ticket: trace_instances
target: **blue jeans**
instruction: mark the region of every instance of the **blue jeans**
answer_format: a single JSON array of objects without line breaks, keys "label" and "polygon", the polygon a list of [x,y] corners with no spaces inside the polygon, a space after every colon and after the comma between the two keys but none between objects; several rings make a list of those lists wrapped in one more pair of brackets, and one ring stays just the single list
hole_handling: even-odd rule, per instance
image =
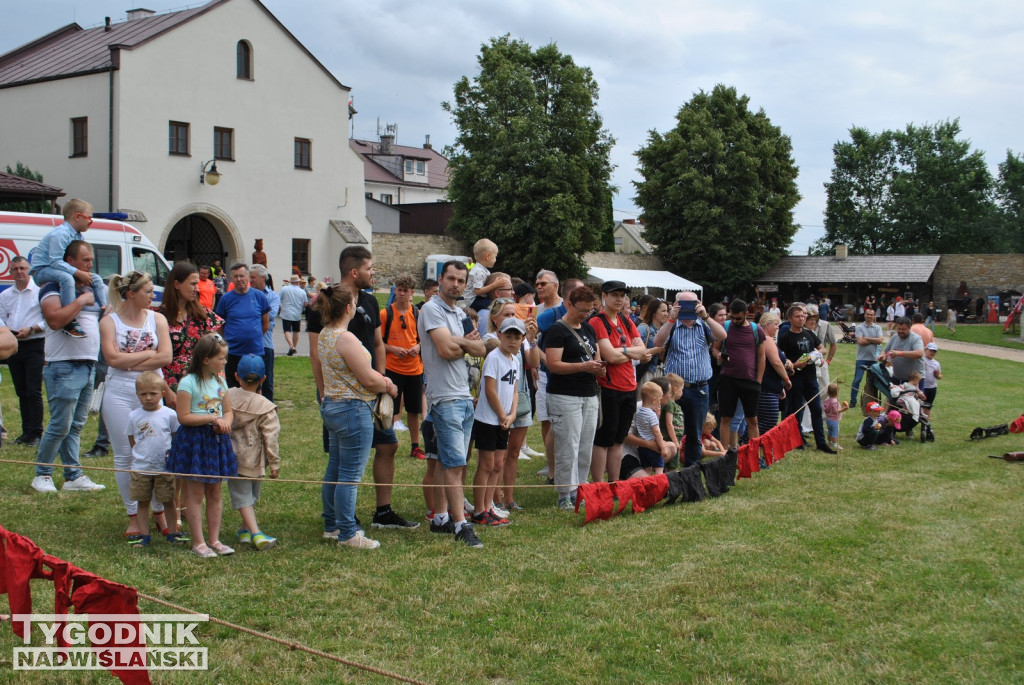
[{"label": "blue jeans", "polygon": [[438,457],[443,467],[447,469],[466,466],[474,419],[474,407],[471,399],[458,399],[439,402],[431,406],[430,412],[438,447]]},{"label": "blue jeans", "polygon": [[679,403],[683,414],[686,439],[684,449],[684,468],[699,463],[701,459],[702,449],[702,429],[708,411],[709,401],[708,389],[706,385],[699,387],[686,385]]},{"label": "blue jeans", "polygon": [[[46,283],[56,283],[59,287],[62,306],[70,305],[77,298],[76,282],[72,274],[57,268],[47,266],[34,270],[32,274],[37,284],[41,286]],[[93,272],[91,289],[94,295],[96,309],[107,305],[106,294],[102,278],[97,274]]]},{"label": "blue jeans", "polygon": [[265,367],[265,374],[266,378],[263,382],[261,389],[261,394],[273,403],[274,395],[274,369],[275,351],[273,347],[264,347],[263,359]]},{"label": "blue jeans", "polygon": [[814,374],[803,375],[799,373],[791,377],[792,387],[788,395],[787,416],[795,413],[797,422],[801,423],[804,409],[796,410],[813,397],[806,408],[810,410],[812,428],[816,445],[819,449],[828,446],[825,438],[822,407],[817,379]]},{"label": "blue jeans", "polygon": [[321,492],[325,531],[338,530],[338,540],[352,539],[357,530],[355,515],[358,485],[332,485],[331,482],[361,482],[370,453],[373,430],[371,410],[367,402],[352,399],[340,400],[325,399],[321,406],[321,418],[330,435],[329,457]]},{"label": "blue jeans", "polygon": [[876,363],[872,360],[857,360],[856,362],[854,379],[851,386],[851,399],[850,406],[856,408],[859,389],[866,370]]},{"label": "blue jeans", "polygon": [[[75,480],[82,475],[79,459],[80,447],[80,434],[87,421],[91,397],[93,392],[94,362],[76,361],[57,361],[48,363],[43,370],[50,415],[50,419],[39,444],[36,461],[48,464],[53,464],[59,452],[64,469],[65,481]],[[52,476],[53,466],[36,465],[35,476]]]}]

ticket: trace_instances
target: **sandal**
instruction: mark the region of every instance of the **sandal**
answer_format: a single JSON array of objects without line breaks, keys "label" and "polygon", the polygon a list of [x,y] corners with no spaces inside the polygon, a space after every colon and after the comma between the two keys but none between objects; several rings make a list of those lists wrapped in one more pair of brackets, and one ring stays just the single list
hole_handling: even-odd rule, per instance
[{"label": "sandal", "polygon": [[206,559],[217,557],[217,553],[213,551],[210,547],[205,544],[191,548],[191,552],[201,558]]},{"label": "sandal", "polygon": [[165,512],[151,512],[152,518],[158,529],[162,535],[167,535],[169,529],[166,521]]},{"label": "sandal", "polygon": [[224,556],[234,554],[235,550],[219,541],[209,543],[209,547],[217,554]]},{"label": "sandal", "polygon": [[[137,524],[138,520],[138,514],[128,515],[129,521],[129,528],[138,528]],[[137,535],[143,535],[146,533],[142,533],[136,530],[136,531],[129,530],[124,533],[124,536],[127,538]]]}]

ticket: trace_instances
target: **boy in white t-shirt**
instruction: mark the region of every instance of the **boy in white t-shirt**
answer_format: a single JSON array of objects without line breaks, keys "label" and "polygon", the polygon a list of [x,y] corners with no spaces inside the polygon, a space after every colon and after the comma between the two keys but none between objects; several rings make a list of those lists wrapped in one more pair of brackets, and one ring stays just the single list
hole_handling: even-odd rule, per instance
[{"label": "boy in white t-shirt", "polygon": [[472,518],[472,523],[492,526],[507,525],[509,521],[495,513],[492,508],[494,494],[498,479],[502,473],[510,429],[515,419],[517,411],[519,378],[519,351],[526,330],[523,321],[513,317],[502,322],[499,329],[499,346],[486,356],[482,370],[482,391],[475,410],[474,434],[479,456],[478,467],[474,480],[474,507],[476,512]]},{"label": "boy in white t-shirt", "polygon": [[[155,492],[157,500],[163,503],[167,512],[175,512],[174,495],[175,478],[166,472],[166,458],[171,445],[172,437],[179,425],[176,412],[161,403],[165,386],[163,378],[154,371],[145,371],[136,380],[136,392],[142,406],[129,413],[127,432],[132,451],[129,497],[138,502],[138,521],[148,521],[150,502]],[[175,516],[166,516],[168,528],[163,532],[170,543],[182,543],[191,541],[188,534],[177,532]],[[149,534],[128,535],[129,546],[142,547],[148,545],[151,539]]]}]

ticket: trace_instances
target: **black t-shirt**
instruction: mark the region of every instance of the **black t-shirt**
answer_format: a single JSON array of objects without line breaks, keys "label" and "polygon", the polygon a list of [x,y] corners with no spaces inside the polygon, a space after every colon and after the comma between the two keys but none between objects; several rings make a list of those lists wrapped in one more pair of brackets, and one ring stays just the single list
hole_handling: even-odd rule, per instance
[{"label": "black t-shirt", "polygon": [[[590,346],[589,350],[580,344],[573,332],[564,322],[559,321],[549,327],[544,334],[545,349],[562,349],[562,362],[575,363],[593,360],[597,345],[597,340],[593,330],[589,324],[584,322],[575,332]],[[581,397],[592,397],[597,395],[597,383],[594,375],[590,373],[559,374],[549,371],[547,389],[547,393]]]},{"label": "black t-shirt", "polygon": [[323,327],[322,322],[322,318],[318,310],[310,308],[307,313],[307,333],[315,333],[319,335],[322,331]]},{"label": "black t-shirt", "polygon": [[347,330],[353,333],[370,353],[372,368],[376,368],[375,347],[375,332],[381,325],[379,314],[379,305],[375,296],[360,290],[356,308]]},{"label": "black t-shirt", "polygon": [[[779,334],[778,343],[778,348],[783,351],[788,359],[796,363],[803,354],[808,354],[822,345],[817,335],[804,327],[799,335],[791,329]],[[794,375],[801,378],[815,377],[816,371],[815,364],[808,364],[802,369],[798,369]]]}]

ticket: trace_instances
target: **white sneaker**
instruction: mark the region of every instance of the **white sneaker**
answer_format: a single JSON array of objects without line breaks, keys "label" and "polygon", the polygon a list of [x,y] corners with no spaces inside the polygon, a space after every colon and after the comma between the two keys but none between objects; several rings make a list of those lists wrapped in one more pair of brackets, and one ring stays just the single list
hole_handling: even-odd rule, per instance
[{"label": "white sneaker", "polygon": [[549,471],[547,466],[545,465],[544,467],[537,472],[537,476],[546,477],[549,475]]},{"label": "white sneaker", "polygon": [[531,460],[531,458],[526,452],[526,446],[523,446],[520,451],[518,457],[519,460]]},{"label": "white sneaker", "polygon": [[57,489],[54,484],[51,476],[36,476],[31,483],[31,487],[38,492],[44,493],[53,492],[57,492]]},{"label": "white sneaker", "polygon": [[393,430],[397,432],[406,432],[409,430],[405,424],[399,419],[395,419],[393,422]]},{"label": "white sneaker", "polygon": [[353,537],[346,540],[340,540],[338,544],[341,546],[347,546],[359,549],[375,549],[380,547],[380,543],[378,541],[365,537],[362,531],[357,531]]},{"label": "white sneaker", "polygon": [[475,512],[475,508],[473,504],[466,498],[464,498],[464,510],[467,515],[471,515]]},{"label": "white sneaker", "polygon": [[497,505],[492,503],[491,510],[497,515],[501,518],[508,518],[509,515],[509,511]]},{"label": "white sneaker", "polygon": [[88,476],[84,474],[71,481],[65,481],[62,487],[62,491],[100,491],[105,489],[105,485],[94,483]]},{"label": "white sneaker", "polygon": [[524,444],[521,450],[521,453],[524,453],[530,457],[541,457],[545,454],[532,449],[528,444]]}]

